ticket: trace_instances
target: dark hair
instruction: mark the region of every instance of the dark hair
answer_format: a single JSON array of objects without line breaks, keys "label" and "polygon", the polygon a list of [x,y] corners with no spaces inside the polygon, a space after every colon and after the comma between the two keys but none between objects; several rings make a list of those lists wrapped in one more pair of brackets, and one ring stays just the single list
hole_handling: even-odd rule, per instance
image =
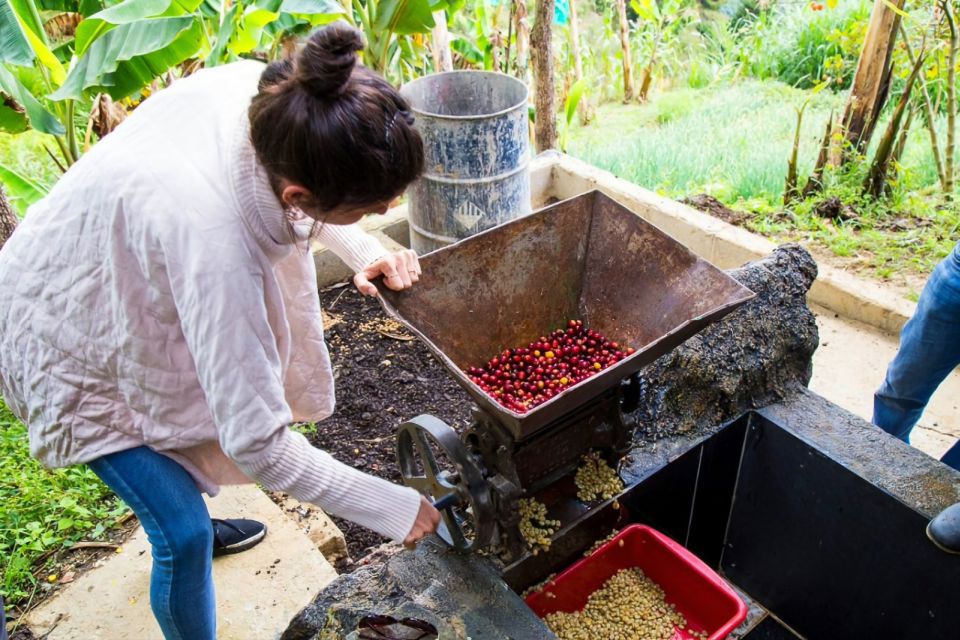
[{"label": "dark hair", "polygon": [[321,210],[330,210],[342,204],[362,206],[384,202],[400,194],[423,170],[423,143],[415,128],[408,104],[386,80],[358,63],[357,53],[364,48],[363,36],[358,30],[343,23],[335,23],[313,33],[295,56],[269,64],[261,76],[259,90],[249,109],[251,139],[258,158],[272,180],[285,178],[309,189]]}]

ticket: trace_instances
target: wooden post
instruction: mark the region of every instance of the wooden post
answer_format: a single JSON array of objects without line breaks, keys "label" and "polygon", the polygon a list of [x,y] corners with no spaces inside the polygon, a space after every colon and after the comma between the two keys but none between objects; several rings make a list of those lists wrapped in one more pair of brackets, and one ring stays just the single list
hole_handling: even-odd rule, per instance
[{"label": "wooden post", "polygon": [[619,22],[619,30],[622,53],[623,76],[624,88],[624,102],[629,102],[633,100],[634,96],[634,91],[632,73],[632,67],[629,38],[629,28],[626,9],[626,0],[616,0]]},{"label": "wooden post", "polygon": [[432,30],[432,53],[436,72],[443,72],[452,71],[453,67],[446,13],[443,9],[433,13],[435,24]]},{"label": "wooden post", "polygon": [[555,103],[555,84],[552,48],[552,25],[555,7],[555,0],[537,0],[534,26],[532,30],[530,42],[536,82],[535,93],[535,109],[536,113],[535,132],[535,144],[538,152],[556,148],[557,144],[556,110]]},{"label": "wooden post", "polygon": [[891,71],[891,60],[901,16],[891,9],[888,3],[902,10],[905,0],[876,0],[874,5],[854,79],[841,122],[845,129],[844,136],[857,152],[863,152],[867,147],[889,91]]},{"label": "wooden post", "polygon": [[0,188],[0,250],[12,234],[18,223],[18,219],[17,215],[13,210],[1,185]]}]

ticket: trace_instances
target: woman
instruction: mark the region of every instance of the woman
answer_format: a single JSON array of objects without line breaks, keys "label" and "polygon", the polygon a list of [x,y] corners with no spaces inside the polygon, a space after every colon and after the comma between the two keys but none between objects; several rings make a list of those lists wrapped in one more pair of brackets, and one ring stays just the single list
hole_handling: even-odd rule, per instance
[{"label": "woman", "polygon": [[295,58],[266,66],[249,61],[203,71],[153,96],[64,175],[48,196],[36,204],[0,253],[0,374],[5,401],[29,427],[31,453],[52,468],[85,462],[133,509],[147,531],[154,555],[150,604],[167,639],[215,639],[216,620],[211,572],[212,527],[200,492],[215,494],[220,484],[257,481],[408,544],[435,530],[440,516],[417,492],[353,470],[314,447],[287,426],[296,420],[321,420],[334,410],[333,376],[323,336],[314,267],[306,245],[311,233],[356,270],[355,284],[365,293],[376,294],[370,279],[383,274],[386,286],[401,290],[416,282],[420,269],[413,252],[390,253],[352,224],[369,212],[381,213],[423,169],[422,145],[402,97],[381,78],[356,63],[363,37],[351,27],[336,24],[314,34]]}]

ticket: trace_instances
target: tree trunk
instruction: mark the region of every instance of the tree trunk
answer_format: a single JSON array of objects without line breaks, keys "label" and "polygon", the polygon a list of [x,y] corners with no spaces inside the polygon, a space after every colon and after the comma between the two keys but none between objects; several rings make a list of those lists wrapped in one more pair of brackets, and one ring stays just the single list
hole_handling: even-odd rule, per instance
[{"label": "tree trunk", "polygon": [[831,112],[830,117],[826,125],[825,131],[821,141],[820,149],[814,171],[808,179],[802,191],[802,197],[806,198],[813,194],[822,190],[823,186],[823,176],[829,157],[833,128],[834,113]]},{"label": "tree trunk", "polygon": [[629,28],[626,9],[626,0],[616,0],[619,22],[619,30],[622,53],[624,92],[624,102],[629,102],[633,100],[635,94],[633,84],[632,67],[629,38]]},{"label": "tree trunk", "polygon": [[947,197],[951,197],[954,189],[955,177],[954,164],[957,102],[956,101],[956,64],[958,44],[958,36],[955,18],[951,2],[946,1],[942,3],[949,28],[950,37],[949,42],[947,77],[947,138],[944,152],[945,160],[944,172],[945,176],[945,192]]},{"label": "tree trunk", "polygon": [[788,168],[785,183],[783,202],[784,206],[788,206],[796,197],[800,195],[798,188],[798,177],[797,168],[799,147],[803,116],[809,101],[807,101],[797,111],[797,119],[793,144],[791,153],[788,163]]},{"label": "tree trunk", "polygon": [[18,217],[10,205],[2,186],[0,186],[0,250],[12,234],[18,223]]},{"label": "tree trunk", "polygon": [[441,10],[433,13],[433,16],[436,23],[432,30],[432,53],[436,72],[443,72],[452,71],[453,67],[446,13],[445,11]]},{"label": "tree trunk", "polygon": [[535,125],[535,144],[538,152],[557,147],[556,111],[555,104],[555,83],[552,50],[552,24],[555,7],[555,0],[537,0],[535,19],[530,42],[536,80],[535,97],[536,120]]},{"label": "tree trunk", "polygon": [[638,100],[641,102],[647,102],[649,92],[652,82],[652,78],[656,64],[656,50],[657,44],[655,41],[654,46],[654,51],[649,62],[644,71],[638,96]]},{"label": "tree trunk", "polygon": [[896,181],[899,177],[899,172],[900,162],[903,155],[913,119],[917,111],[911,107],[908,111],[907,116],[901,129],[900,135],[890,160],[890,166],[888,169],[888,180],[885,189],[885,193],[891,192],[890,183]]},{"label": "tree trunk", "polygon": [[905,0],[875,0],[874,6],[852,86],[842,119],[845,139],[861,154],[867,147],[889,91],[891,75],[891,59],[901,17],[888,4],[893,4],[899,9],[903,7]]},{"label": "tree trunk", "polygon": [[909,104],[911,92],[917,77],[921,71],[924,60],[924,52],[921,52],[905,85],[898,104],[878,145],[867,176],[864,181],[863,190],[876,198],[880,197],[886,190],[888,170],[891,160],[896,148],[897,138],[903,118]]}]

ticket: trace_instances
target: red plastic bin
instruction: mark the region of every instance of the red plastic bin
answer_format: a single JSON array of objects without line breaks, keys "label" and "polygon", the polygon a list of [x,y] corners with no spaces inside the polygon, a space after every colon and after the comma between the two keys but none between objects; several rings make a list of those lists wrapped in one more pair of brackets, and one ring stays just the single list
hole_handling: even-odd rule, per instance
[{"label": "red plastic bin", "polygon": [[[526,604],[541,618],[551,613],[579,611],[584,607],[590,594],[597,590],[619,570],[638,567],[664,590],[666,602],[673,604],[686,619],[688,627],[696,631],[709,633],[709,640],[723,639],[747,617],[747,607],[730,586],[702,561],[675,541],[646,525],[630,525],[588,557],[580,560],[561,573],[549,584],[525,599]],[[673,640],[692,640],[686,630],[676,629]]]}]

